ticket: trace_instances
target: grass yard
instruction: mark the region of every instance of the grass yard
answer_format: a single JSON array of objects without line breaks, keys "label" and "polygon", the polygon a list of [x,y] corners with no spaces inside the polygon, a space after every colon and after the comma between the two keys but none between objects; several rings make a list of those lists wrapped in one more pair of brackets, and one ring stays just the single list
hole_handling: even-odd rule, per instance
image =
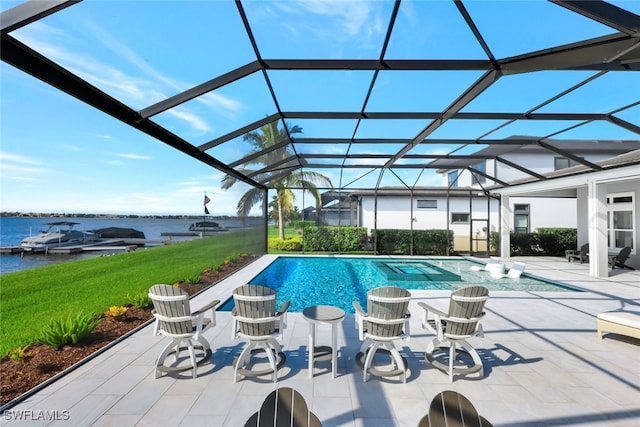
[{"label": "grass yard", "polygon": [[227,259],[245,253],[262,253],[261,239],[255,239],[255,229],[222,234],[211,238],[199,239],[109,256],[68,262],[2,275],[2,286],[0,290],[1,311],[0,334],[0,356],[19,346],[25,346],[38,340],[42,329],[52,320],[64,318],[70,313],[85,313],[98,314],[115,305],[129,304],[133,295],[147,292],[150,286],[157,283],[174,283],[196,275],[207,269],[219,266]]},{"label": "grass yard", "polygon": [[[279,229],[277,226],[269,225],[268,228],[268,238],[278,238],[279,236]],[[292,226],[285,226],[285,238],[288,238],[293,237],[297,235],[297,233],[296,229]]]}]

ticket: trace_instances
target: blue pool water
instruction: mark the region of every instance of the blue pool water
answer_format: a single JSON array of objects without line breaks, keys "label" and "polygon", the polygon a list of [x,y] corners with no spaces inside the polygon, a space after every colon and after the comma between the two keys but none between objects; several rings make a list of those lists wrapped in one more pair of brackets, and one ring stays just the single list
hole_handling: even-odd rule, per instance
[{"label": "blue pool water", "polygon": [[[576,291],[575,289],[551,282],[526,276],[526,272],[520,279],[493,278],[484,271],[478,272],[470,271],[468,267],[479,264],[462,259],[368,258],[328,257],[279,257],[248,283],[266,286],[277,291],[279,305],[284,301],[291,301],[289,311],[300,312],[307,307],[320,304],[337,306],[352,314],[353,310],[352,301],[360,301],[361,305],[366,306],[366,295],[369,290],[382,286],[396,286],[412,290],[453,290],[476,284],[485,286],[490,290],[537,291]],[[221,310],[230,310],[233,305],[232,299],[222,305]]]}]

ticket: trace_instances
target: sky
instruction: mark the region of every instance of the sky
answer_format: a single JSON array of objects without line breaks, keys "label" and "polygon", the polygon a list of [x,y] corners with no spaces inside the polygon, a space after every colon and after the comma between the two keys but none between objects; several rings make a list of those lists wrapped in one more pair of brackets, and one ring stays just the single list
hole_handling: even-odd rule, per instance
[{"label": "sky", "polygon": [[[220,188],[223,173],[201,163],[129,127],[1,61],[0,74],[0,211],[79,213],[202,214],[204,193],[211,199],[208,208],[212,215],[233,215],[240,196],[250,188],[240,182],[226,192]],[[141,109],[255,60],[233,1],[95,1],[87,0],[11,33],[14,37],[133,108]],[[251,1],[243,3],[263,58],[378,59],[393,2],[389,1]],[[541,1],[465,2],[497,59],[615,32],[611,29]],[[259,73],[154,116],[153,120],[191,142],[202,144],[276,112],[267,88]],[[482,50],[450,1],[405,1],[402,6],[386,57],[402,59],[484,59]],[[284,111],[359,111],[373,73],[361,71],[289,73],[276,70],[268,74]],[[478,72],[431,72],[428,98],[421,89],[424,75],[419,72],[380,73],[380,83],[370,97],[371,111],[439,111],[482,74]],[[578,83],[594,73],[576,72],[569,74],[547,72],[529,76],[523,75],[501,80],[487,95],[478,97],[468,109],[502,108],[506,111],[526,111],[554,92]],[[608,111],[640,99],[638,73],[613,73],[573,96],[545,107],[542,111]],[[356,137],[415,137],[425,122],[388,123],[363,122]],[[309,120],[295,120],[307,137],[352,137],[354,121],[336,120],[330,126]],[[639,139],[634,135],[615,127],[596,124],[566,133],[567,138]],[[444,139],[454,134],[472,138],[497,124],[490,121],[445,125],[432,137]],[[207,151],[225,163],[240,159],[250,148],[239,138]],[[361,170],[340,174],[322,169],[335,185],[374,185],[378,175],[364,176]],[[390,177],[389,186],[403,181],[440,186],[442,177],[432,172],[418,176],[402,171]],[[492,135],[499,138],[528,133],[531,123],[520,123]],[[611,2],[640,15],[640,2],[623,0]],[[639,123],[640,107],[619,114],[626,120]],[[559,123],[536,122],[537,130],[552,134]],[[22,3],[2,0],[1,12]],[[339,147],[314,147],[309,149],[340,153]],[[525,25],[515,16],[540,17]],[[380,153],[393,152],[397,147],[377,147]],[[449,152],[451,147],[430,147],[435,152]],[[459,147],[461,153],[468,152],[470,147]],[[295,204],[302,208],[301,194]],[[304,206],[312,205],[309,195]],[[509,97],[516,90],[521,96]]]}]

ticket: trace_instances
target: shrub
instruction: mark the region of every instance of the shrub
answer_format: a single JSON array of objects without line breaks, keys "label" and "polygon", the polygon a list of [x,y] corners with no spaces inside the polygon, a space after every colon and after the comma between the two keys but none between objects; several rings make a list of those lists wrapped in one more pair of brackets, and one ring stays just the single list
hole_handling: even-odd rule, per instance
[{"label": "shrub", "polygon": [[120,321],[124,320],[126,314],[128,310],[127,307],[123,306],[112,306],[108,308],[104,313],[105,316],[114,318],[116,320]]},{"label": "shrub", "polygon": [[564,256],[566,249],[575,249],[577,246],[577,229],[573,228],[539,228],[535,230],[539,237],[539,244],[545,253],[547,255]]},{"label": "shrub", "polygon": [[142,292],[129,297],[130,303],[134,306],[139,308],[146,309],[152,307],[153,303],[147,292]]},{"label": "shrub", "polygon": [[499,253],[500,243],[500,236],[499,232],[495,231],[491,231],[490,234],[490,252],[494,254]]},{"label": "shrub", "polygon": [[367,229],[363,227],[337,226],[325,226],[319,227],[313,226],[309,226],[304,229],[303,247],[305,251],[343,252],[358,251],[363,250],[367,240]]},{"label": "shrub", "polygon": [[269,249],[284,251],[301,251],[303,247],[302,242],[302,238],[299,236],[293,236],[295,237],[288,238],[284,240],[277,238],[269,238],[268,245]]},{"label": "shrub", "polygon": [[13,361],[23,362],[32,356],[32,352],[28,350],[30,350],[30,346],[28,345],[22,347],[18,347],[11,350],[3,357]]},{"label": "shrub", "polygon": [[577,245],[577,230],[572,228],[538,228],[535,233],[510,233],[511,249],[511,256],[518,256],[545,255],[550,256],[564,256],[565,249],[575,249]]},{"label": "shrub", "polygon": [[239,257],[237,255],[233,255],[225,258],[224,263],[226,265],[232,264],[238,261]]},{"label": "shrub", "polygon": [[315,226],[315,222],[314,221],[306,220],[297,220],[296,222],[295,220],[293,227],[297,230],[303,230],[308,227]]},{"label": "shrub", "polygon": [[190,284],[196,284],[200,283],[202,277],[201,274],[197,273],[189,276],[184,279],[184,282]]},{"label": "shrub", "polygon": [[382,229],[372,231],[372,235],[375,239],[377,252],[381,254],[425,255],[446,255],[449,247],[449,253],[453,252],[453,231],[442,230],[438,229],[424,230],[384,229]]},{"label": "shrub", "polygon": [[77,314],[69,314],[65,319],[59,320],[51,320],[42,332],[41,342],[57,349],[70,344],[76,344],[87,337],[99,323],[101,319],[95,317],[90,314],[79,313]]}]

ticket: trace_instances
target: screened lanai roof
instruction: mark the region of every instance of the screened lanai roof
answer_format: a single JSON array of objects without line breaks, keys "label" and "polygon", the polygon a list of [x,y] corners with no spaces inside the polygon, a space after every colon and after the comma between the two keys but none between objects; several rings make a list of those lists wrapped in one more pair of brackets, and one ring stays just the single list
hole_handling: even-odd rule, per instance
[{"label": "screened lanai roof", "polygon": [[[640,138],[640,2],[628,1],[352,1],[178,1],[155,2],[53,1],[7,2],[2,3],[2,60],[192,157],[258,188],[270,188],[276,180],[294,172],[317,172],[331,178],[334,188],[349,190],[389,187],[430,187],[442,183],[436,171],[448,165],[466,167],[489,157],[529,175],[532,180],[551,179],[503,158],[502,146],[530,146],[572,159],[592,171],[601,167],[574,154],[579,147],[630,143],[628,152],[636,149]],[[256,153],[243,136],[273,122],[293,129],[275,144]],[[81,58],[99,53],[108,60],[113,79],[97,78]],[[137,77],[144,92],[133,94],[114,82],[125,75]],[[123,40],[114,36],[124,27],[139,35]],[[94,21],[110,28],[110,34],[94,32]],[[276,160],[265,162],[268,153],[277,153]],[[65,37],[76,41],[74,45],[63,44]],[[638,157],[629,155],[629,163],[637,163]]]}]

